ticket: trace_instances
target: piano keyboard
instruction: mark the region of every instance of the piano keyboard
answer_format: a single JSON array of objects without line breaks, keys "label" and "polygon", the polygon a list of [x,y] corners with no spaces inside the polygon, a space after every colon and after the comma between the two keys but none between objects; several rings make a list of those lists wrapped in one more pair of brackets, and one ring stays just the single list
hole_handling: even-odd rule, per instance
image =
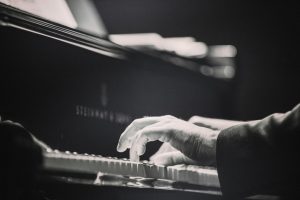
[{"label": "piano keyboard", "polygon": [[103,157],[99,155],[78,154],[69,152],[51,151],[50,150],[44,153],[44,168],[52,170],[68,171],[77,172],[96,173],[100,172],[104,173],[136,177],[152,178],[157,179],[164,179],[211,187],[220,187],[218,176],[216,169],[212,168],[190,165],[161,166],[151,164],[147,161],[133,162],[126,158],[122,159],[109,157]]}]

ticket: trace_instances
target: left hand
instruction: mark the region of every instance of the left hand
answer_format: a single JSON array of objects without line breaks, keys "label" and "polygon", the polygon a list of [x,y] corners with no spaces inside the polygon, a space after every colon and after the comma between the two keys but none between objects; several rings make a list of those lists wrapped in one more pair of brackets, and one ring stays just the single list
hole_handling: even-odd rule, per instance
[{"label": "left hand", "polygon": [[9,120],[7,120],[1,121],[1,115],[0,118],[0,123],[8,125],[12,127],[18,127],[19,131],[20,130],[31,139],[32,139],[34,145],[36,145],[40,147],[43,151],[50,150],[51,150],[50,146],[49,146],[45,143],[42,141],[38,139],[31,133],[21,124],[20,123]]}]

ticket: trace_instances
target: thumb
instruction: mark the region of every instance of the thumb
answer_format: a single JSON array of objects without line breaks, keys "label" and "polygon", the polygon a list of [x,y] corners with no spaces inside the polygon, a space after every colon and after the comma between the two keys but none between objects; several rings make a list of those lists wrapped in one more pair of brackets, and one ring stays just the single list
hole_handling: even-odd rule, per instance
[{"label": "thumb", "polygon": [[181,164],[197,164],[197,162],[189,158],[179,151],[172,151],[174,152],[170,152],[162,153],[158,155],[152,156],[150,159],[154,164],[159,165],[163,165],[167,166]]},{"label": "thumb", "polygon": [[168,143],[163,143],[159,149],[155,154],[150,157],[150,161],[152,157],[155,157],[161,154],[168,153],[166,152],[170,152],[179,151],[173,147]]}]

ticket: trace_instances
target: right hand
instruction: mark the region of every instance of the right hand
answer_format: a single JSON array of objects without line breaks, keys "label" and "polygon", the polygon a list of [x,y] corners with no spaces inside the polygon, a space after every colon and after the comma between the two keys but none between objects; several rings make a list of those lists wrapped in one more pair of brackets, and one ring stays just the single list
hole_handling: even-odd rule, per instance
[{"label": "right hand", "polygon": [[[171,145],[167,143],[163,143],[157,152],[150,157],[150,161],[154,162],[155,163],[161,163],[165,165],[186,164],[199,164],[197,161],[190,159],[183,154],[179,151],[171,146]],[[190,118],[188,122],[192,123],[198,126],[208,128],[214,130],[221,130],[243,123],[242,121],[237,121],[220,119],[210,118],[198,116],[194,116]]]},{"label": "right hand", "polygon": [[171,145],[177,152],[164,154],[152,160],[156,164],[167,165],[176,164],[176,162],[194,162],[198,162],[204,165],[215,165],[215,155],[216,139],[219,131],[197,126],[191,123],[172,116],[161,116],[159,117],[147,117],[134,120],[125,130],[120,137],[117,149],[120,152],[124,152],[127,148],[130,149],[130,159],[133,161],[138,161],[140,155],[143,155],[146,149],[146,144],[149,142],[158,140]]}]

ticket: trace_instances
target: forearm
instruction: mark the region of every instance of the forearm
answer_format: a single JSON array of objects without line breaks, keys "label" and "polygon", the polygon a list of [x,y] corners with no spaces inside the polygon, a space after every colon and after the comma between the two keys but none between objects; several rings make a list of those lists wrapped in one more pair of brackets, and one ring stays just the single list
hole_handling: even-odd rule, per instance
[{"label": "forearm", "polygon": [[275,114],[258,121],[237,125],[224,130],[219,134],[217,142],[217,165],[219,177],[223,192],[228,195],[233,195],[240,196],[258,193],[273,192],[275,191],[281,193],[288,188],[283,186],[294,182],[298,169],[299,165],[295,164],[296,160],[299,160],[296,149],[298,147],[300,139],[299,125],[300,121],[299,114],[299,105],[291,111],[284,114]]},{"label": "forearm", "polygon": [[200,116],[194,116],[190,118],[189,121],[190,122],[196,125],[203,127],[209,128],[215,130],[223,130],[230,127],[246,123],[254,123],[258,121],[259,120],[247,121],[243,121],[229,120],[223,119],[211,118]]}]

